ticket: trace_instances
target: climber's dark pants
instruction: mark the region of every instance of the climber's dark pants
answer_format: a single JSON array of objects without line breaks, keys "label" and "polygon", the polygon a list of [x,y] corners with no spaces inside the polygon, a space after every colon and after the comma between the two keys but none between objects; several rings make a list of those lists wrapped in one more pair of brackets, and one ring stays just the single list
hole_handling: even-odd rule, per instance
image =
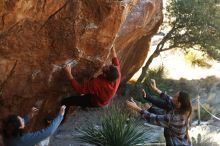
[{"label": "climber's dark pants", "polygon": [[95,103],[92,102],[92,98],[95,98],[93,97],[89,94],[85,94],[87,95],[79,96],[73,96],[66,98],[62,99],[61,104],[62,105],[66,105],[66,108],[63,120],[64,121],[66,120],[66,116],[68,112],[70,107],[73,106],[79,106],[84,108],[87,107],[99,107],[93,104]]}]

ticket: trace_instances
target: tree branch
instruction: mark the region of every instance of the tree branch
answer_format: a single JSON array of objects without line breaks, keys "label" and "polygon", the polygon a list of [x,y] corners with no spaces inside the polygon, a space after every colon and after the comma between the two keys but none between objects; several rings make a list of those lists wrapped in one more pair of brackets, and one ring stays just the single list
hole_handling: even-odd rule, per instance
[{"label": "tree branch", "polygon": [[169,39],[173,32],[177,29],[176,25],[177,21],[175,22],[174,23],[174,24],[172,28],[163,38],[158,44],[155,50],[151,56],[149,58],[145,64],[142,68],[142,72],[137,81],[138,82],[143,82],[145,78],[147,70],[148,70],[149,66],[152,62],[154,58],[158,57],[164,46],[164,45]]}]

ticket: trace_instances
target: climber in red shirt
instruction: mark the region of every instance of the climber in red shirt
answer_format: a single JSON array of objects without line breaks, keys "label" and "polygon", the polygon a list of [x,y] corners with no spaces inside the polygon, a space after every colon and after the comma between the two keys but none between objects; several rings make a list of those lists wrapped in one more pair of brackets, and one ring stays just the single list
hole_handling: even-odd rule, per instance
[{"label": "climber in red shirt", "polygon": [[111,50],[112,56],[112,63],[111,65],[107,65],[102,68],[102,74],[97,77],[90,80],[85,80],[84,82],[80,83],[76,81],[71,72],[71,66],[67,64],[64,68],[64,69],[73,89],[80,94],[84,94],[82,95],[77,96],[73,96],[66,98],[64,98],[61,102],[62,105],[66,105],[66,114],[68,111],[70,106],[92,107],[102,107],[107,105],[115,94],[119,86],[121,78],[120,65],[114,46]]}]

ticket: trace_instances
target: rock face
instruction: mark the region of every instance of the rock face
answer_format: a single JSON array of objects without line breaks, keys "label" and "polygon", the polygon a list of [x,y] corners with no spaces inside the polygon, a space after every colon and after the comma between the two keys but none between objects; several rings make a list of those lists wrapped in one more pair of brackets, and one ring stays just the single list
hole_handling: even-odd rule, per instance
[{"label": "rock face", "polygon": [[120,60],[122,68],[122,80],[126,81],[140,68],[149,50],[149,45],[152,35],[156,33],[163,19],[162,12],[162,0],[65,0],[61,0],[57,1],[49,0],[0,0],[0,110],[1,114],[0,119],[1,120],[11,113],[16,113],[23,115],[29,111],[31,107],[37,104],[42,106],[37,118],[33,120],[29,129],[38,128],[42,126],[41,122],[48,113],[56,113],[59,102],[62,98],[69,95],[73,92],[62,70],[59,66],[71,59],[77,60],[77,65],[74,66],[73,73],[79,81],[90,78],[97,74],[103,65],[110,62],[110,47],[114,44]]}]

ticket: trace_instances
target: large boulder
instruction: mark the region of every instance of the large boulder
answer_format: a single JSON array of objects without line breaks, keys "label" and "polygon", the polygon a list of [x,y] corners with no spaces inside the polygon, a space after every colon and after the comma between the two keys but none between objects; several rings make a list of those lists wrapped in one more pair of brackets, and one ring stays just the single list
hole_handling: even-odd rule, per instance
[{"label": "large boulder", "polygon": [[96,76],[103,65],[110,62],[110,47],[114,44],[121,62],[122,80],[127,81],[142,65],[147,55],[151,38],[157,31],[163,19],[162,10],[162,0],[61,0],[57,1],[51,0],[0,0],[0,114],[1,112],[0,120],[4,119],[9,113],[17,113],[23,115],[29,111],[36,104],[41,105],[41,109],[37,119],[32,121],[31,127],[40,128],[42,125],[41,121],[46,117],[48,113],[56,113],[59,102],[62,98],[69,95],[73,92],[62,70],[59,66],[69,60],[74,59],[78,64],[74,66],[73,73],[79,81]]}]

